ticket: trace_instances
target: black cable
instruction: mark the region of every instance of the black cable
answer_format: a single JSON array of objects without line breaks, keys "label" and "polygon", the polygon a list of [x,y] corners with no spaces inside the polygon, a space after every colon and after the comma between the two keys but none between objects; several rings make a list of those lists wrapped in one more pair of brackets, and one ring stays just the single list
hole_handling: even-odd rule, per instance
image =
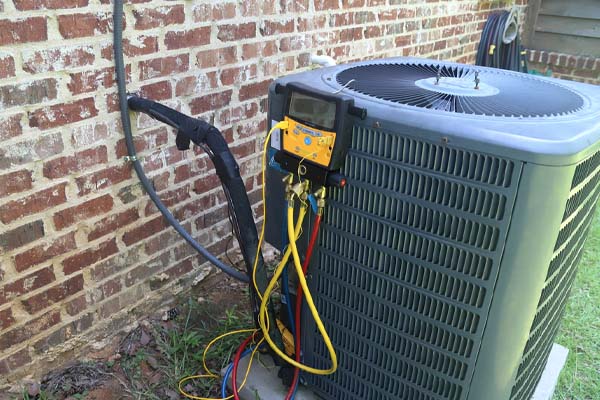
[{"label": "black cable", "polygon": [[[225,273],[235,278],[244,282],[249,282],[249,276],[223,263],[215,256],[197,242],[181,225],[164,205],[157,194],[144,172],[141,164],[137,158],[132,136],[125,80],[125,73],[122,44],[122,32],[123,0],[115,0],[114,5],[114,13],[113,17],[114,25],[114,48],[115,64],[122,125],[126,141],[127,150],[137,175],[142,185],[158,209],[170,225],[199,253],[210,262]],[[162,121],[167,123],[174,121]]]}]

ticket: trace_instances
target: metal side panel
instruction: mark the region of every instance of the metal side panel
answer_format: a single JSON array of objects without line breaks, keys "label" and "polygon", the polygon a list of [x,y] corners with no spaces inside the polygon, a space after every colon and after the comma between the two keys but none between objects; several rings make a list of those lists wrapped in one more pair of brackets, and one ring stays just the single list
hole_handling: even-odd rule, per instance
[{"label": "metal side panel", "polygon": [[471,388],[468,399],[509,400],[519,365],[536,311],[561,221],[561,216],[570,186],[574,167],[549,167],[532,164],[526,164],[523,169],[511,223],[496,285]]},{"label": "metal side panel", "polygon": [[[461,400],[467,398],[486,323],[523,166],[520,162],[413,137],[401,127],[389,131],[355,127],[351,149],[344,168],[349,184],[331,194],[317,251],[311,264],[310,287],[321,315],[336,347],[340,363],[338,371],[330,376],[304,376],[315,392],[326,399],[386,399]],[[330,362],[325,348],[311,318],[304,312],[303,331],[304,362],[319,367],[328,367]]]},{"label": "metal side panel", "polygon": [[550,262],[547,266],[542,290],[526,344],[517,373],[511,396],[511,400],[529,400],[543,372],[568,299],[572,284],[576,276],[579,263],[600,195],[600,151],[577,166],[573,175],[568,198],[560,210],[564,210],[557,238],[554,244]]}]

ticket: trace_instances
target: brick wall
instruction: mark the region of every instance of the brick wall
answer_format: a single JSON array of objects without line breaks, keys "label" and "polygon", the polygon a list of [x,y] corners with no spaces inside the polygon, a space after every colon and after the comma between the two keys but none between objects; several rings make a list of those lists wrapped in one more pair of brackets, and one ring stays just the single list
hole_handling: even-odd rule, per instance
[{"label": "brick wall", "polygon": [[[89,344],[119,330],[138,315],[169,301],[174,292],[184,290],[195,277],[209,268],[168,227],[144,193],[124,158],[126,153],[119,120],[112,55],[112,5],[109,0],[0,0],[0,376],[0,383],[27,373],[39,374],[68,357],[79,357]],[[340,62],[407,54],[472,63],[482,26],[490,10],[506,6],[506,2],[407,0],[193,1],[133,0],[126,5],[124,22],[124,49],[130,89],[212,122],[222,130],[239,161],[258,220],[259,146],[265,132],[266,89],[274,77],[308,68],[309,53],[327,53]],[[231,233],[224,200],[208,159],[199,151],[178,152],[172,131],[144,116],[133,118],[137,146],[146,170],[164,201],[202,244],[222,255]]]},{"label": "brick wall", "polygon": [[555,52],[540,50],[528,50],[529,69],[534,70],[541,75],[593,84],[600,85],[600,58],[577,55],[562,54]]}]

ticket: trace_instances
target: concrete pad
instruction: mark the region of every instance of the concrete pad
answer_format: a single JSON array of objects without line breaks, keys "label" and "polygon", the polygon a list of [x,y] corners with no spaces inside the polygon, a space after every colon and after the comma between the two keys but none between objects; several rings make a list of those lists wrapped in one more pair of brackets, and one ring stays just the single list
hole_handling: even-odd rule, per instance
[{"label": "concrete pad", "polygon": [[[248,378],[247,382],[239,393],[241,400],[284,400],[287,393],[287,389],[278,376],[279,367],[275,366],[271,357],[256,354]],[[299,385],[295,398],[297,400],[318,400],[319,398],[306,388],[301,385]],[[238,368],[237,378],[238,386],[242,382],[245,375],[250,355],[241,359]],[[231,392],[231,379],[226,383]],[[221,374],[224,375],[224,370]]]},{"label": "concrete pad", "polygon": [[[275,366],[270,356],[257,355],[254,360],[248,377],[248,381],[239,393],[241,400],[284,400],[288,390],[283,385],[280,378],[278,378],[278,367]],[[542,375],[539,383],[531,400],[552,400],[552,399],[559,375],[566,362],[568,350],[564,347],[554,343],[546,367]],[[316,400],[320,399],[311,391],[305,387],[299,386],[296,396],[296,400]],[[238,383],[242,383],[250,355],[248,355],[240,361],[238,373]],[[227,385],[231,391],[231,380]],[[226,372],[223,370],[222,375]]]},{"label": "concrete pad", "polygon": [[554,344],[551,351],[547,364],[531,400],[551,400],[553,396],[558,380],[561,371],[565,365],[568,353],[568,349],[558,344]]}]

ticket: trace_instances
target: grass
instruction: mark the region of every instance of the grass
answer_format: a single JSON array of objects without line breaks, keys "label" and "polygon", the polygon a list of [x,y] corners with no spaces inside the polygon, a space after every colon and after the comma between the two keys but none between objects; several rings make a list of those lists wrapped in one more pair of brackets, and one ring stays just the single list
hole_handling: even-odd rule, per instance
[{"label": "grass", "polygon": [[577,278],[576,278],[556,342],[568,348],[569,354],[566,365],[560,376],[558,385],[553,400],[595,400],[600,399],[600,208],[595,217],[584,251]]},{"label": "grass", "polygon": [[[226,332],[252,327],[251,316],[246,312],[239,311],[235,306],[226,310],[219,309],[210,303],[200,304],[190,299],[172,328],[167,329],[161,324],[153,324],[151,335],[154,341],[148,346],[136,350],[135,354],[121,360],[120,365],[131,388],[130,391],[133,397],[141,399],[162,400],[166,398],[180,398],[176,392],[180,378],[188,376],[205,374],[202,366],[203,352],[206,345],[214,338]],[[228,364],[233,351],[237,348],[245,334],[228,336],[217,342],[206,355],[207,367],[217,374]],[[189,381],[184,387],[186,391],[193,395],[219,398],[220,379],[203,378]],[[153,379],[152,375],[146,372],[150,369],[143,365],[148,363],[156,376],[161,379]]]}]

